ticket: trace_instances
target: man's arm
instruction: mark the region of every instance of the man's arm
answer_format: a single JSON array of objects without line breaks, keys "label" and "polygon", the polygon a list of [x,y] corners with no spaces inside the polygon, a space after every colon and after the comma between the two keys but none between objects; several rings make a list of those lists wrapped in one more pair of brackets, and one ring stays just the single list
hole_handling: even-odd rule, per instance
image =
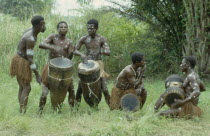
[{"label": "man's arm", "polygon": [[82,46],[83,45],[86,38],[85,36],[81,38],[77,44],[76,43],[75,49],[73,54],[81,57],[83,61],[83,62],[87,62],[87,56],[79,51],[79,50]]},{"label": "man's arm", "polygon": [[52,43],[53,39],[53,38],[55,35],[56,34],[52,34],[48,36],[39,46],[39,48],[43,49],[47,49],[54,50],[54,47],[49,44]]},{"label": "man's arm", "polygon": [[73,57],[74,47],[72,41],[69,42],[68,54],[68,58],[71,60]]},{"label": "man's arm", "polygon": [[35,39],[30,39],[30,38],[26,40],[26,52],[27,60],[29,61],[31,70],[33,70],[34,74],[35,72],[37,82],[40,83],[41,83],[41,79],[39,74],[37,70],[37,68],[33,60],[34,52],[33,48],[34,48],[36,40],[35,42]]},{"label": "man's arm", "polygon": [[108,56],[110,56],[110,48],[106,41],[106,40],[103,36],[102,39],[102,45],[101,54]]},{"label": "man's arm", "polygon": [[155,104],[154,110],[156,111],[154,112],[158,112],[158,110],[160,110],[165,104],[164,99],[163,101],[163,97],[164,93],[162,94],[161,95]]},{"label": "man's arm", "polygon": [[195,77],[193,76],[188,76],[186,80],[188,80],[189,84],[187,85],[191,86],[189,87],[193,89],[192,93],[186,98],[183,100],[175,100],[175,103],[171,105],[175,108],[180,107],[185,104],[189,102],[191,102],[195,100],[200,94],[200,89],[197,81]]}]

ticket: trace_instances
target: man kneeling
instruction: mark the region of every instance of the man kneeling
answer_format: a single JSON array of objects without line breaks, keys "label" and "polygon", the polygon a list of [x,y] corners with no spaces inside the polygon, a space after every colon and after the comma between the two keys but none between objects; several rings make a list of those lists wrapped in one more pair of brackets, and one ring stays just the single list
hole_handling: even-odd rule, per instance
[{"label": "man kneeling", "polygon": [[141,104],[140,103],[140,108],[142,108],[146,100],[147,94],[147,93],[143,85],[142,79],[144,70],[145,63],[144,59],[144,55],[140,53],[133,53],[132,56],[132,64],[125,67],[120,73],[117,78],[117,81],[115,85],[113,86],[111,94],[110,107],[111,110],[118,109],[122,109],[122,107],[120,105],[120,101],[121,99],[125,94],[132,93],[138,96],[139,99]]},{"label": "man kneeling", "polygon": [[[200,92],[201,91],[205,91],[205,89],[204,85],[197,74],[196,72],[195,74],[194,68],[196,64],[196,61],[194,57],[191,56],[187,56],[189,57],[185,57],[182,61],[182,65],[181,63],[180,67],[182,71],[182,72],[186,73],[186,78],[180,83],[182,84],[177,84],[177,81],[181,81],[181,77],[176,76],[178,77],[171,76],[167,78],[166,83],[166,88],[168,88],[174,86],[178,87],[182,90],[184,94],[184,98],[182,99],[176,99],[175,98],[174,103],[172,103],[169,110],[163,111],[159,113],[159,115],[164,116],[181,117],[190,118],[194,116],[200,117],[202,113],[201,109],[197,106],[199,98]],[[164,99],[165,92],[160,97],[156,103],[154,108],[156,112],[165,104]]]}]

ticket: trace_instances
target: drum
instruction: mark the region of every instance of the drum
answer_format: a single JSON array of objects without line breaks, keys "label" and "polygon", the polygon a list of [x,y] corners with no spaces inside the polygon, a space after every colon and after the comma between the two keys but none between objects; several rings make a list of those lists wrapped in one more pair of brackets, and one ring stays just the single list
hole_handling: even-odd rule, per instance
[{"label": "drum", "polygon": [[179,87],[183,84],[184,80],[181,76],[173,74],[174,75],[171,75],[168,77],[167,78],[165,81],[165,88],[172,87],[170,86],[175,86]]},{"label": "drum", "polygon": [[88,62],[86,63],[80,63],[78,66],[78,75],[80,79],[80,82],[83,95],[85,101],[89,106],[93,107],[97,107],[100,101],[101,101],[102,95],[102,83],[100,79],[100,68],[99,63],[93,60],[88,60]]},{"label": "drum", "polygon": [[122,97],[120,101],[120,105],[122,109],[122,110],[134,112],[137,111],[140,107],[141,103],[139,99],[136,95],[132,93],[127,93],[129,94],[126,94]]},{"label": "drum", "polygon": [[100,67],[98,63],[96,61],[92,60],[88,60],[88,62],[86,63],[80,63],[78,66],[78,75],[82,83],[92,83],[98,80],[99,80],[100,76]]},{"label": "drum", "polygon": [[171,104],[173,104],[175,99],[182,99],[182,101],[185,97],[184,91],[178,87],[174,86],[167,88],[163,96],[163,99],[166,105],[170,107],[171,107]]},{"label": "drum", "polygon": [[71,79],[73,71],[73,62],[70,60],[66,58],[62,57],[58,57],[58,58],[51,59],[49,63],[49,71],[48,75],[49,85],[51,100],[51,101],[53,108],[58,108],[63,102],[65,98],[66,94],[71,82],[72,82],[72,79]]}]

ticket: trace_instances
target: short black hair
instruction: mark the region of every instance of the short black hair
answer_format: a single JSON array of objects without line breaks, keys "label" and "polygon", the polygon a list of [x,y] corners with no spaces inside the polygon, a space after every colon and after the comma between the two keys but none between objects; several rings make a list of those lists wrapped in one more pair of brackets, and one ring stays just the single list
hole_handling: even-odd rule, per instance
[{"label": "short black hair", "polygon": [[184,81],[183,77],[180,76],[176,74],[174,74],[170,75],[170,76],[166,78],[165,83],[165,88],[167,88],[167,83],[170,82],[176,81],[177,82],[183,83]]},{"label": "short black hair", "polygon": [[31,20],[31,24],[34,26],[40,24],[41,21],[45,19],[41,16],[39,15],[35,16],[34,15],[32,19]]},{"label": "short black hair", "polygon": [[196,64],[196,58],[192,56],[187,56],[183,58],[185,59],[185,60],[190,63],[191,68],[194,68]]},{"label": "short black hair", "polygon": [[65,21],[61,21],[57,24],[57,28],[59,28],[59,26],[61,23],[65,23],[68,27],[68,25]]},{"label": "short black hair", "polygon": [[144,54],[139,52],[136,52],[132,54],[132,60],[133,64],[140,62],[143,60]]},{"label": "short black hair", "polygon": [[97,28],[98,28],[98,21],[95,19],[91,19],[86,23],[89,24],[94,24],[94,27]]}]

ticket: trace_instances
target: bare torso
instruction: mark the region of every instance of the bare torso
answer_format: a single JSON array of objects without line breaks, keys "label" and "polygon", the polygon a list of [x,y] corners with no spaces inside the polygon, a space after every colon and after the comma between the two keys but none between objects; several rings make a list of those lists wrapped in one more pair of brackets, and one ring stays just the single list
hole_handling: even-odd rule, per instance
[{"label": "bare torso", "polygon": [[[131,88],[134,88],[135,86],[136,81],[139,79],[142,71],[142,68],[140,67],[135,71],[131,65],[129,65],[125,67],[120,73],[117,78],[116,87],[119,88],[123,89],[124,90]],[[143,82],[138,82],[141,83]]]},{"label": "bare torso", "polygon": [[[99,35],[96,35],[93,39],[91,36],[87,35],[85,36],[80,39],[80,43],[85,45],[86,49],[86,53],[85,53],[88,57],[88,59],[95,60],[101,60],[101,51],[104,47],[105,49],[107,45],[106,44],[105,38]],[[75,47],[79,50],[81,46],[80,46]]]},{"label": "bare torso", "polygon": [[[19,42],[17,47],[17,51],[18,55],[19,55],[24,58],[27,59],[26,50],[29,49],[33,49],[36,42],[36,37],[34,37],[32,32],[32,28],[30,28],[26,31],[25,31]],[[32,42],[34,44],[31,44]],[[30,44],[28,44],[29,42]]]},{"label": "bare torso", "polygon": [[67,58],[71,59],[72,55],[74,49],[73,48],[72,42],[69,38],[65,37],[60,38],[59,36],[61,35],[58,34],[52,34],[50,35],[44,40],[42,44],[39,45],[43,48],[44,46],[44,48],[48,47],[48,45],[54,48],[52,49],[54,50],[49,50],[49,59],[53,59],[54,58],[63,56]]}]

